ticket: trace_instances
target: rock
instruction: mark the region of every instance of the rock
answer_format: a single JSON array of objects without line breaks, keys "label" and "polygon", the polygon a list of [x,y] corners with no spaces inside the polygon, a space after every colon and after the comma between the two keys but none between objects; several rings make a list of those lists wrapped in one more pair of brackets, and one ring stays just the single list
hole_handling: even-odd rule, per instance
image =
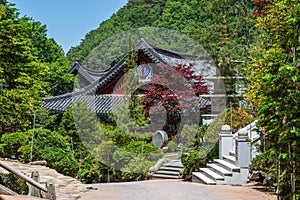
[{"label": "rock", "polygon": [[91,190],[98,190],[98,188],[95,188],[91,186],[87,186],[86,189]]},{"label": "rock", "polygon": [[34,161],[27,164],[31,165],[36,165],[47,166],[47,161]]}]

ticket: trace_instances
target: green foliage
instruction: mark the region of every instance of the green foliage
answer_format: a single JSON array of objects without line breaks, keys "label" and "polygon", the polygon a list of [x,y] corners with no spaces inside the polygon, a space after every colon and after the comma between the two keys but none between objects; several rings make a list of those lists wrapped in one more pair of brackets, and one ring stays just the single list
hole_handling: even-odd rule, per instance
[{"label": "green foliage", "polygon": [[[0,85],[0,105],[1,109],[0,114],[2,117],[0,123],[1,129],[1,133],[9,133],[21,130],[26,130],[29,126],[32,116],[33,111],[37,109],[43,97],[49,93],[60,93],[69,90],[72,78],[63,75],[69,67],[68,62],[64,56],[61,48],[57,45],[53,39],[48,39],[46,35],[46,27],[28,17],[19,17],[19,12],[8,1],[3,1],[0,5]],[[65,84],[62,88],[53,87],[55,82]]]},{"label": "green foliage", "polygon": [[161,149],[143,141],[133,141],[128,144],[118,149],[117,149],[113,156],[113,158],[115,166],[119,166],[117,167],[121,169],[122,172],[122,168],[126,166],[131,160],[139,155],[141,155],[146,159],[150,161],[155,161],[155,162],[163,156]]},{"label": "green foliage", "polygon": [[100,138],[103,139],[109,140],[113,141],[114,144],[119,147],[123,146],[129,143],[130,141],[134,140],[134,136],[133,138],[132,135],[127,134],[120,130],[121,129],[117,126],[107,125],[101,123],[100,125],[99,123],[100,131]]},{"label": "green foliage", "polygon": [[210,150],[211,149],[203,147],[198,151],[187,153],[182,154],[181,159],[182,164],[184,165],[183,174],[186,175],[191,175],[193,171],[195,171],[199,169],[201,167],[205,167],[208,160],[207,155]]},{"label": "green foliage", "polygon": [[3,149],[2,148],[2,152],[1,156],[4,157],[10,158],[13,156],[16,158],[20,158],[20,154],[19,149],[28,142],[28,135],[22,132],[13,132],[15,133],[7,134],[3,134],[0,141]]},{"label": "green foliage", "polygon": [[28,27],[28,23],[21,19],[19,19],[15,9],[9,4],[0,4],[0,25],[1,29],[0,34],[0,58],[1,56],[0,65],[0,104],[1,108],[0,115],[3,117],[0,123],[2,127],[2,132],[12,132],[20,128],[28,127],[30,114],[40,101],[41,97],[44,93],[44,88],[48,85],[41,80],[47,74],[48,70],[46,66],[40,63],[31,51],[31,41],[24,32]]},{"label": "green foliage", "polygon": [[269,149],[269,150],[255,157],[252,161],[252,168],[255,168],[265,174],[271,174],[269,173],[276,174],[276,165],[275,160],[276,158],[275,151],[271,149]]},{"label": "green foliage", "polygon": [[200,147],[201,144],[200,144],[204,137],[206,131],[208,127],[206,125],[202,125],[200,126],[196,124],[190,125],[186,125],[188,124],[184,125],[181,134],[181,142],[183,145],[182,149],[183,149],[184,153],[186,151],[190,151],[191,149],[196,150]]},{"label": "green foliage", "polygon": [[172,141],[168,141],[167,145],[168,149],[168,152],[177,152],[177,148],[178,144],[176,142]]},{"label": "green foliage", "polygon": [[155,161],[150,161],[144,157],[139,155],[130,160],[128,164],[122,168],[122,176],[123,180],[129,181],[136,180],[143,180],[147,178],[148,176],[148,172],[149,168],[155,164]]},{"label": "green foliage", "polygon": [[82,182],[87,184],[94,183],[98,183],[103,181],[104,176],[106,173],[106,167],[97,160],[94,155],[90,154],[86,157],[85,157],[81,164],[77,174],[78,179]]},{"label": "green foliage", "polygon": [[[83,161],[80,167],[77,175],[80,180],[85,183],[90,183],[101,182],[105,181],[107,175],[109,171],[113,177],[120,177],[124,181],[131,181],[137,178],[142,180],[148,177],[147,173],[149,168],[154,165],[157,160],[163,156],[163,154],[159,148],[155,147],[151,144],[140,141],[134,141],[125,146],[118,148],[110,141],[104,141],[96,147],[94,151],[95,155],[89,154]],[[112,167],[116,169],[117,170],[112,170]]]},{"label": "green foliage", "polygon": [[244,127],[250,123],[251,123],[252,120],[249,111],[243,110],[242,108],[238,107],[236,108],[232,108],[232,111],[229,110],[231,109],[227,109],[226,115],[225,118],[225,124],[230,125],[232,120],[232,132],[234,133],[238,131],[240,129]]},{"label": "green foliage", "polygon": [[47,64],[50,73],[46,76],[44,80],[48,83],[49,83],[49,87],[47,89],[47,93],[53,96],[59,95],[68,92],[72,91],[74,83],[74,76],[70,74],[67,73],[67,71],[70,67],[69,61],[62,55],[55,60],[55,61],[48,63]]},{"label": "green foliage", "polygon": [[[151,1],[135,0],[128,3],[109,19],[101,23],[98,28],[88,33],[85,38],[79,46],[71,48],[67,55],[70,61],[73,62],[78,59],[84,62],[89,59],[89,54],[93,51],[101,51],[101,47],[96,48],[99,44],[115,35],[118,38],[125,31],[143,27],[155,27],[164,28],[183,33],[199,42],[210,54],[214,56],[216,63],[220,63],[225,60],[225,57],[235,60],[247,61],[249,47],[257,36],[257,32],[254,26],[254,21],[250,14],[253,7],[251,4],[252,0],[238,1],[231,0],[227,1],[211,0],[204,0],[200,1],[194,0],[161,0]],[[106,54],[105,58],[109,58],[110,61],[115,60],[112,56],[120,56],[118,48],[123,45],[114,44],[115,41],[108,42],[113,48],[105,52],[97,54],[100,56]],[[172,35],[166,35],[162,36],[158,33],[152,35],[140,29],[136,35],[149,39],[151,43],[151,37],[161,38],[166,41],[170,41]],[[224,45],[220,45],[221,42],[220,35],[224,27],[223,20],[224,15],[227,19],[227,30],[229,40]],[[177,48],[179,43],[172,39],[173,42],[168,42],[166,46],[162,45],[164,41],[158,41],[159,45],[170,49]],[[240,63],[238,68],[245,67],[245,65]],[[94,67],[93,61],[88,66]],[[106,44],[100,44],[105,49]],[[181,38],[176,41],[182,41],[185,39]],[[123,36],[125,40],[128,38]],[[123,44],[127,44],[126,40]],[[230,66],[234,65],[230,62]]]},{"label": "green foliage", "polygon": [[[98,124],[94,117],[94,113],[83,103],[79,103],[66,111],[63,115],[59,129],[59,132],[67,138],[74,138],[74,144],[75,156],[79,154],[78,150],[84,145],[90,153],[85,152],[81,150],[85,158],[77,174],[78,178],[85,183],[100,182],[106,181],[108,172],[109,171],[112,176],[110,178],[119,177],[125,180],[131,180],[135,177],[146,178],[144,171],[139,170],[137,174],[136,171],[130,171],[136,169],[132,162],[133,159],[141,154],[143,155],[141,159],[148,160],[145,162],[147,169],[142,170],[148,170],[148,165],[155,164],[156,160],[162,157],[162,153],[160,149],[146,142],[138,141],[140,140],[144,140],[147,134],[140,134],[135,132],[121,130],[119,126],[107,125],[100,123]],[[139,112],[132,112],[133,118],[139,118]],[[129,125],[125,122],[119,121],[119,123],[123,123],[124,127]],[[121,171],[113,171],[112,167],[113,167]],[[143,168],[142,164],[138,169]],[[78,141],[80,137],[83,141]]]},{"label": "green foliage", "polygon": [[299,180],[299,165],[295,164],[299,162],[299,135],[299,126],[300,122],[299,113],[299,88],[300,84],[299,79],[300,74],[299,65],[299,48],[300,44],[299,37],[300,35],[298,25],[300,21],[300,5],[298,1],[294,0],[289,1],[281,0],[267,1],[268,7],[256,1],[255,3],[259,6],[256,13],[257,26],[262,30],[262,45],[253,49],[252,62],[248,67],[249,74],[248,78],[249,84],[247,96],[251,101],[252,106],[258,111],[259,125],[264,127],[267,144],[270,150],[276,152],[276,156],[270,158],[272,162],[264,162],[263,168],[274,168],[273,163],[277,166],[276,171],[277,185],[279,192],[279,196],[284,199],[295,199],[300,193]]},{"label": "green foliage", "polygon": [[6,174],[0,174],[0,184],[10,189],[18,194],[23,195],[27,195],[28,193],[28,187],[25,181],[21,179],[15,175],[10,173]]},{"label": "green foliage", "polygon": [[101,144],[100,144],[96,147],[95,148],[93,152],[95,153],[97,159],[102,163],[109,167],[110,167],[111,164],[113,160],[112,158],[117,148],[113,143],[114,142],[108,141],[102,141]]},{"label": "green foliage", "polygon": [[115,110],[114,109],[109,117],[113,122],[115,126],[105,125],[101,124],[100,127],[102,133],[105,133],[105,136],[115,142],[118,146],[123,145],[131,141],[140,140],[149,141],[152,135],[152,133],[148,131],[149,129],[149,119],[145,115],[144,107],[142,98],[131,92],[136,92],[136,86],[138,83],[138,78],[134,75],[135,71],[130,69],[134,66],[136,66],[136,57],[135,52],[133,56],[130,52],[130,56],[126,59],[127,68],[128,72],[126,72],[123,80],[122,86],[123,98],[123,103],[117,106]]},{"label": "green foliage", "polygon": [[[58,132],[66,138],[66,140],[72,142],[74,154],[74,156],[77,160],[81,159],[88,154],[87,148],[86,147],[82,141],[80,129],[76,126],[74,115],[73,115],[75,111],[74,112],[73,108],[68,108],[63,114],[62,119],[61,117],[60,123],[58,128]],[[88,119],[90,118],[85,118]]]},{"label": "green foliage", "polygon": [[[33,148],[32,155],[33,161],[38,160],[47,160],[48,166],[55,169],[59,172],[71,176],[75,176],[77,172],[79,166],[78,161],[74,158],[73,153],[71,149],[71,144],[61,135],[57,132],[53,132],[47,129],[36,128],[34,132]],[[8,151],[8,153],[15,153],[16,151],[18,157],[22,159],[26,162],[30,160],[31,146],[32,142],[31,144],[32,129],[22,133],[13,133],[16,134],[22,134],[23,138],[27,138],[28,139],[21,144],[15,146],[19,148],[12,152]],[[9,137],[10,133],[8,136],[2,136],[5,137]]]},{"label": "green foliage", "polygon": [[113,156],[114,166],[117,169],[121,171],[122,180],[127,181],[131,181],[137,178],[142,180],[148,177],[147,173],[149,168],[155,164],[158,159],[162,158],[163,154],[161,150],[157,147],[155,147],[151,144],[140,141],[133,141],[127,145],[120,148],[116,150]]},{"label": "green foliage", "polygon": [[191,176],[192,172],[198,171],[200,167],[205,167],[207,162],[219,157],[219,147],[218,138],[220,131],[220,127],[223,123],[225,115],[225,112],[223,112],[208,126],[204,125],[198,126],[200,125],[184,125],[181,135],[182,141],[183,146],[182,147],[183,153],[181,157],[181,160],[184,167],[183,173],[188,180]]},{"label": "green foliage", "polygon": [[64,134],[68,134],[69,139],[74,138],[74,142],[77,153],[77,155],[86,151],[93,152],[95,147],[100,144],[102,139],[102,135],[103,135],[101,131],[99,131],[98,124],[95,113],[94,114],[93,110],[86,105],[86,102],[79,102],[71,108],[69,108],[68,112],[64,114],[65,120],[61,122],[64,127],[61,127],[61,130],[66,130]]}]

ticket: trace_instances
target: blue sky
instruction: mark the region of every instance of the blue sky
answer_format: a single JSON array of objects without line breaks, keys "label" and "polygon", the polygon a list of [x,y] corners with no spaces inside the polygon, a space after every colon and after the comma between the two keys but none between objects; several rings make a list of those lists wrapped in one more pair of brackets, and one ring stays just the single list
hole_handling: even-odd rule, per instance
[{"label": "blue sky", "polygon": [[103,21],[109,18],[112,14],[116,12],[127,3],[127,0],[7,0],[10,2],[16,4],[15,7],[19,9],[21,16],[26,15],[33,18],[35,21],[39,21],[47,26],[48,32],[48,37],[54,38],[57,43],[64,49],[65,53],[73,46],[77,46],[87,33],[99,27],[99,24]]}]

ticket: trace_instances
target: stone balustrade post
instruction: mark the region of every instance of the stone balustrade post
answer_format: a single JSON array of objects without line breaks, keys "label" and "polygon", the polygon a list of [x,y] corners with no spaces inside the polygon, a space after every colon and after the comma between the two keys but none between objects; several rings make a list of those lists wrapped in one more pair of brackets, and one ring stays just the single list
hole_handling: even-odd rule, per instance
[{"label": "stone balustrade post", "polygon": [[[34,186],[30,184],[28,184],[29,192],[28,190],[28,195],[31,196],[40,198],[41,196],[41,190]],[[32,170],[31,175],[30,177],[36,182],[39,183],[40,179],[40,176],[38,171],[33,171]]]},{"label": "stone balustrade post", "polygon": [[54,183],[53,179],[49,179],[48,181],[47,179],[46,186],[47,190],[46,197],[47,199],[52,200],[56,200],[55,184]]},{"label": "stone balustrade post", "polygon": [[228,156],[230,151],[233,151],[233,137],[230,126],[228,125],[223,125],[221,129],[221,134],[219,136],[219,158],[222,159],[223,159],[224,156]]},{"label": "stone balustrade post", "polygon": [[244,169],[248,168],[251,162],[251,148],[250,141],[247,130],[245,129],[240,129],[238,133],[238,137],[237,137],[235,142],[236,146],[236,165],[242,169],[243,167]]}]

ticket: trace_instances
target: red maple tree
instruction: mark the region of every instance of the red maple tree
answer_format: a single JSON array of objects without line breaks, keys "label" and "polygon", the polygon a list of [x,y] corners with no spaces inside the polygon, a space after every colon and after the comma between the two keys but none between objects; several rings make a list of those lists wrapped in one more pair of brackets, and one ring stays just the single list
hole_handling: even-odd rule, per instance
[{"label": "red maple tree", "polygon": [[200,106],[199,99],[199,95],[208,93],[209,89],[206,82],[203,79],[202,75],[193,68],[194,64],[190,63],[191,64],[185,64],[174,66],[162,65],[158,66],[158,70],[153,74],[151,82],[142,88],[145,90],[144,101],[146,112],[149,115],[150,110],[159,116],[163,108],[166,115],[166,120],[163,129],[167,132],[170,137],[175,136],[182,127],[179,126],[185,123],[190,123],[188,122],[183,122],[184,118],[193,119],[194,122],[198,120],[199,124],[201,119],[200,113],[210,111],[210,105]]}]

